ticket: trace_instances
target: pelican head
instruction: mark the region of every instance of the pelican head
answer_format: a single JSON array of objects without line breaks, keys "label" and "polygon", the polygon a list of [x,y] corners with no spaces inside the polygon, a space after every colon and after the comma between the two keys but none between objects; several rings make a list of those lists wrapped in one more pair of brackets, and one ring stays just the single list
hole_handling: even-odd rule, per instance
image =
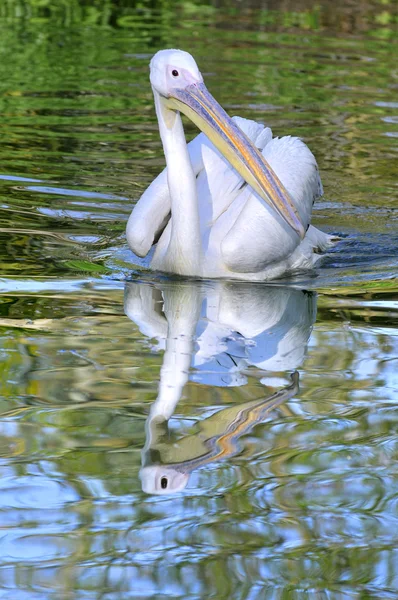
[{"label": "pelican head", "polygon": [[158,114],[161,118],[166,129],[173,130],[176,112],[182,112],[198,126],[227,160],[259,195],[266,202],[279,213],[302,240],[306,233],[297,211],[286,189],[260,152],[221,107],[208,91],[195,61],[191,55],[181,50],[162,50],[155,54],[150,63],[150,79],[155,98]]},{"label": "pelican head", "polygon": [[153,89],[166,98],[171,97],[174,91],[180,90],[194,84],[203,83],[203,78],[194,59],[189,53],[179,50],[162,50],[155,54],[150,63],[150,81]]}]

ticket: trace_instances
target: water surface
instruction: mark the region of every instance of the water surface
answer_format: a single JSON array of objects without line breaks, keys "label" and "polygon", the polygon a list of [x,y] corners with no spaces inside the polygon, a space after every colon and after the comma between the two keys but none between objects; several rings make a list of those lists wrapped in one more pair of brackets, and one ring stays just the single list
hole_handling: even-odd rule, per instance
[{"label": "water surface", "polygon": [[[103,1],[90,8],[74,2],[65,7],[17,0],[0,6],[0,166],[0,322],[1,328],[0,463],[0,598],[12,599],[249,598],[385,599],[398,596],[398,495],[396,426],[398,418],[397,188],[398,78],[396,63],[396,11],[387,0],[379,3],[261,4],[253,2],[210,5],[159,3],[132,8]],[[194,53],[210,91],[230,113],[263,121],[278,135],[299,134],[310,146],[319,161],[326,196],[314,206],[314,225],[343,237],[319,271],[270,285],[176,280],[151,274],[134,262],[123,233],[132,206],[164,164],[148,79],[148,61],[156,49],[177,46]],[[194,126],[186,123],[187,137],[196,135]]]}]

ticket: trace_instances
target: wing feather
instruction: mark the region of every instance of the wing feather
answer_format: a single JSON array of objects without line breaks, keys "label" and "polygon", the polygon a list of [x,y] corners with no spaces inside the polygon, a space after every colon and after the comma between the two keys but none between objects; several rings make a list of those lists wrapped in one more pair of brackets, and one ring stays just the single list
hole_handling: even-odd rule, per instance
[{"label": "wing feather", "polygon": [[[242,210],[222,242],[221,251],[227,267],[235,272],[259,272],[271,264],[283,260],[291,254],[300,243],[300,239],[274,209],[269,206],[250,188],[244,192],[247,196]],[[322,188],[315,158],[307,146],[298,138],[288,136],[281,138],[275,138],[264,146],[263,154],[291,195],[301,217],[304,227],[309,227],[313,202],[321,194]],[[243,201],[239,197],[237,201]]]}]

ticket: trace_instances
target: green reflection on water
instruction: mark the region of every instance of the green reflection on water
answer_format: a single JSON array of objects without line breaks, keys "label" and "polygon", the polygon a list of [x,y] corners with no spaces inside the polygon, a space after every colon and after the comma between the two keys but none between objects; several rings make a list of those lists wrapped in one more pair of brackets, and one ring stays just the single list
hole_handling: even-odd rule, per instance
[{"label": "green reflection on water", "polygon": [[[397,134],[396,6],[390,2],[323,3],[197,2],[65,2],[4,0],[0,5],[0,166],[0,287],[0,351],[1,553],[0,587],[3,598],[133,598],[137,597],[292,598],[396,598],[396,561],[397,450],[396,446],[397,348],[396,260]],[[210,283],[192,285],[191,298],[199,312],[189,338],[194,364],[168,427],[168,437],[149,441],[145,422],[155,408],[168,331],[167,294],[179,298],[182,282],[165,282],[134,267],[123,236],[131,206],[164,164],[148,80],[148,61],[156,49],[177,46],[194,53],[211,91],[230,113],[270,123],[276,135],[301,135],[318,157],[326,194],[313,213],[316,226],[347,236],[314,278],[304,275],[286,293],[317,303],[317,322],[314,306],[302,331],[301,354],[294,364],[292,348],[274,341],[300,322],[298,308],[290,322],[283,312],[271,333],[248,331],[261,316],[268,288],[215,289]],[[153,465],[168,461],[164,450],[203,447],[225,415],[225,433],[242,406],[283,389],[295,368],[300,372],[300,390],[243,434],[220,461],[209,454],[191,475],[184,493],[160,497],[143,494],[140,476],[149,456]],[[157,328],[148,326],[148,313],[137,324],[124,314],[124,278],[130,275],[143,298],[149,289]],[[256,347],[284,357],[279,366],[249,360]],[[204,330],[214,332],[212,351],[203,358]],[[180,297],[180,312],[193,307]],[[197,133],[188,122],[188,138]],[[302,295],[301,288],[319,291]]]}]

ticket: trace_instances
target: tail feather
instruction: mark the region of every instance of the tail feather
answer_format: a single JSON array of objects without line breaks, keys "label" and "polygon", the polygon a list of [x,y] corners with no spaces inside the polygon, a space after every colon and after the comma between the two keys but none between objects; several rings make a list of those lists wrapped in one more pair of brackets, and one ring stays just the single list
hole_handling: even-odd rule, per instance
[{"label": "tail feather", "polygon": [[311,269],[320,262],[325,255],[323,253],[334,246],[340,238],[325,233],[312,226],[310,226],[304,239],[289,258],[289,270],[293,271]]},{"label": "tail feather", "polygon": [[314,227],[311,224],[307,232],[305,239],[311,245],[313,252],[317,253],[321,253],[333,247],[339,238],[325,233]]}]

